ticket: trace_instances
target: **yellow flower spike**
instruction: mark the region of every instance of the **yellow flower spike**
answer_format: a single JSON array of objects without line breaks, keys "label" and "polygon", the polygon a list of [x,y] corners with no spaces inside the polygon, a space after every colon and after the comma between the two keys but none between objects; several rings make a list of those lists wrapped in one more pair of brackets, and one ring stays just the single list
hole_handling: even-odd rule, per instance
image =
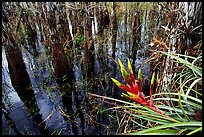
[{"label": "yellow flower spike", "polygon": [[139,91],[142,92],[142,73],[141,69],[139,69],[138,74],[138,83]]},{"label": "yellow flower spike", "polygon": [[130,99],[134,98],[134,99],[138,98],[138,95],[136,95],[130,92],[126,92],[130,95],[128,96],[132,98]]},{"label": "yellow flower spike", "polygon": [[125,69],[125,68],[120,59],[118,57],[118,62],[121,68],[122,70],[122,68]]},{"label": "yellow flower spike", "polygon": [[138,96],[129,92],[126,92],[129,94],[122,93],[122,96],[128,98],[132,100],[133,99],[137,99],[138,97]]},{"label": "yellow flower spike", "polygon": [[123,77],[126,81],[127,82],[128,82],[129,84],[130,80],[129,76],[124,66],[119,58],[118,57],[118,62],[120,66],[122,75]]},{"label": "yellow flower spike", "polygon": [[126,70],[121,68],[121,72],[124,79],[129,83],[130,81],[129,76]]},{"label": "yellow flower spike", "polygon": [[111,78],[114,83],[118,86],[119,86],[119,87],[123,85],[123,84],[120,83],[120,82],[113,78]]},{"label": "yellow flower spike", "polygon": [[134,75],[133,72],[131,64],[129,58],[128,60],[128,68],[130,72],[131,75]]},{"label": "yellow flower spike", "polygon": [[155,84],[154,83],[155,76],[155,72],[154,72],[151,79],[151,85]]},{"label": "yellow flower spike", "polygon": [[125,98],[130,98],[127,94],[123,93],[122,92],[122,96],[127,97]]}]

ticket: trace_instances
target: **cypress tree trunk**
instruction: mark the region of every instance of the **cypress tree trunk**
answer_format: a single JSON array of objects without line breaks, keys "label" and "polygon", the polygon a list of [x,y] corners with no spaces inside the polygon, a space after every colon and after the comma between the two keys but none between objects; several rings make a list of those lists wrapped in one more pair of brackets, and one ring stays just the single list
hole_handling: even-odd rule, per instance
[{"label": "cypress tree trunk", "polygon": [[102,63],[103,65],[104,61],[104,54],[103,43],[104,35],[103,31],[104,33],[103,18],[103,14],[104,14],[103,10],[103,6],[102,4],[104,3],[99,2],[98,5],[98,9],[96,10],[96,14],[98,22],[98,40],[99,44],[98,47],[99,59],[100,63]]},{"label": "cypress tree trunk", "polygon": [[[72,109],[73,104],[72,97],[72,93],[75,92],[75,88],[74,81],[75,79],[73,69],[73,54],[71,54],[71,48],[73,44],[71,37],[70,31],[69,29],[67,17],[65,12],[65,8],[63,5],[62,7],[58,5],[52,5],[55,7],[51,10],[49,14],[48,23],[50,28],[53,33],[53,35],[51,35],[51,37],[53,41],[53,45],[51,46],[52,50],[51,49],[52,53],[54,68],[57,80],[56,80],[60,87],[60,90],[62,94],[63,107],[66,108],[66,111],[70,117],[72,124],[72,131],[76,136],[78,133],[78,129],[75,123],[74,124],[75,118],[73,108]],[[69,118],[64,117],[67,119]],[[66,55],[69,54],[69,56]]]},{"label": "cypress tree trunk", "polygon": [[104,39],[105,51],[105,55],[103,56],[105,56],[104,60],[106,57],[106,61],[107,65],[109,62],[108,55],[109,57],[108,51],[109,49],[108,38],[109,40],[108,35],[108,30],[110,27],[110,20],[109,13],[107,8],[107,4],[105,3],[104,7],[105,5],[104,17],[103,22],[105,23],[103,23],[105,28],[104,31]]},{"label": "cypress tree trunk", "polygon": [[[157,34],[156,40],[152,40],[155,45],[165,45],[161,43],[164,42],[167,47],[168,45],[168,49],[158,49],[161,50],[165,50],[165,51],[170,53],[171,52],[176,53],[183,54],[189,49],[190,49],[197,44],[200,39],[201,41],[201,33],[202,31],[198,26],[202,24],[201,16],[202,12],[202,3],[198,2],[183,2],[175,3],[169,2],[171,3],[167,3],[161,4],[161,10],[163,19],[160,21],[162,21],[159,32],[159,35]],[[178,67],[178,63],[173,62],[173,60],[168,56],[161,56],[159,57],[159,61],[155,61],[153,65],[157,64],[157,66],[153,68],[157,70],[158,70],[158,75],[160,76],[159,80],[160,85],[159,90],[164,92],[171,91],[171,87],[167,86],[170,84],[172,77],[176,75],[175,71],[174,73],[174,68]],[[175,9],[179,9],[180,11],[179,13],[174,11]],[[198,27],[197,29],[193,31],[192,30],[197,27]],[[177,30],[182,30],[182,34],[180,31]],[[187,16],[182,16],[185,15]],[[157,41],[159,42],[154,42]]]},{"label": "cypress tree trunk", "polygon": [[87,78],[90,79],[92,79],[94,75],[94,45],[92,35],[92,21],[94,20],[90,18],[93,17],[93,13],[92,11],[88,11],[87,7],[88,5],[88,4],[87,2],[85,7],[87,11],[87,13],[85,13],[85,66],[87,74]]},{"label": "cypress tree trunk", "polygon": [[[117,34],[117,23],[116,14],[116,10],[117,6],[115,2],[113,2],[112,12],[111,21],[111,29],[112,37],[111,41],[112,45],[112,57],[115,61],[116,44]],[[115,87],[116,87],[114,83],[113,86],[112,91],[112,95],[113,97],[117,96],[115,94]],[[114,71],[113,77],[115,77],[116,73],[116,63],[114,62],[113,61]]]},{"label": "cypress tree trunk", "polygon": [[[3,18],[7,20],[6,23],[4,19],[3,26],[3,40],[4,38],[3,45],[5,46],[7,61],[8,59],[8,66],[10,74],[12,84],[15,90],[20,98],[24,103],[27,108],[28,108],[30,113],[33,117],[33,119],[39,124],[39,130],[40,130],[42,134],[50,134],[49,131],[44,127],[46,126],[42,119],[40,114],[39,113],[39,109],[37,105],[35,95],[30,81],[29,76],[26,69],[23,59],[20,46],[19,45],[16,40],[17,39],[15,35],[16,34],[11,33],[14,32],[12,27],[10,24],[10,18],[8,18],[6,14],[3,14]],[[10,12],[9,10],[8,13]]]}]

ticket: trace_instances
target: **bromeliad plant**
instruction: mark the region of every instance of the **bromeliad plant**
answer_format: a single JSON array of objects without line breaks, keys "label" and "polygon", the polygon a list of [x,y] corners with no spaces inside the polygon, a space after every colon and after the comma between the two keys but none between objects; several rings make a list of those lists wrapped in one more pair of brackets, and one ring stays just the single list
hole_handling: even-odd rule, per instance
[{"label": "bromeliad plant", "polygon": [[148,101],[146,100],[144,95],[142,91],[142,73],[141,69],[139,69],[138,74],[138,80],[135,79],[132,68],[131,64],[128,58],[128,67],[130,74],[128,74],[124,66],[118,57],[118,62],[120,66],[122,75],[124,79],[125,82],[127,82],[127,85],[125,85],[116,80],[117,79],[111,78],[114,83],[120,88],[127,92],[127,94],[123,93],[122,92],[123,96],[124,96],[131,99],[132,100],[140,104],[144,105],[148,107],[154,111],[160,114],[165,116],[166,117],[170,118],[170,117],[166,115],[153,104],[153,100],[152,93],[154,80],[155,74],[154,72],[151,79],[150,90],[150,101]]}]

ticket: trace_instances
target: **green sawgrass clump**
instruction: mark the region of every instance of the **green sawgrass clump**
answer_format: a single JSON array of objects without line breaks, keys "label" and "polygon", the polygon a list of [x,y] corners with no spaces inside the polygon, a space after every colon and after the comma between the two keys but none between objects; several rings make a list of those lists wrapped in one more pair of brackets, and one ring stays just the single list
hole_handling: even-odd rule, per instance
[{"label": "green sawgrass clump", "polygon": [[[155,107],[164,112],[165,116],[160,114],[147,106],[136,102],[131,103],[127,101],[112,98],[93,94],[88,94],[90,95],[108,100],[109,100],[124,104],[122,105],[117,105],[113,107],[109,108],[103,111],[116,111],[120,113],[126,113],[131,117],[127,126],[131,127],[130,122],[135,123],[141,127],[135,129],[131,128],[125,133],[136,135],[184,135],[201,134],[202,130],[202,69],[202,53],[198,57],[186,56],[188,55],[174,54],[168,53],[166,52],[158,51],[159,53],[164,55],[169,56],[176,62],[185,66],[184,70],[177,73],[171,80],[171,84],[173,84],[177,87],[172,88],[172,92],[162,93],[162,92],[155,94],[151,95],[154,100]],[[119,62],[121,69],[122,75],[128,78],[128,76],[124,70],[124,68],[120,61]],[[149,122],[145,125],[138,122],[138,119]],[[121,83],[115,82],[115,79],[112,79],[116,85],[121,86]],[[132,70],[128,61],[128,63],[129,69]],[[149,96],[144,98],[151,100]],[[120,127],[124,124],[120,123]]]}]

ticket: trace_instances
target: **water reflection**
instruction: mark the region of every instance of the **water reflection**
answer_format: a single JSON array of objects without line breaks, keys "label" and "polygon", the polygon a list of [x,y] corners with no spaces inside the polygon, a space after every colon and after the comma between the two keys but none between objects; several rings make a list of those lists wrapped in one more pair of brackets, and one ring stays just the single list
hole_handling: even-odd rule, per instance
[{"label": "water reflection", "polygon": [[[55,72],[54,72],[52,60],[50,56],[46,51],[43,44],[41,43],[41,39],[45,37],[39,31],[39,27],[36,22],[36,26],[38,42],[36,47],[38,52],[40,56],[34,57],[22,47],[22,53],[24,62],[34,91],[37,104],[40,110],[39,113],[44,121],[47,129],[52,133],[55,134],[58,132],[63,135],[73,134],[71,127],[71,122],[66,121],[64,117],[61,113],[61,109],[63,105],[61,95],[58,84],[56,82]],[[78,50],[74,50],[74,66],[73,70],[75,79],[76,94],[72,94],[78,98],[73,98],[73,112],[77,113],[76,101],[82,102],[85,104],[81,104],[82,114],[83,116],[76,116],[76,125],[78,128],[78,134],[105,134],[105,127],[100,125],[99,127],[92,125],[88,125],[87,122],[89,118],[87,115],[88,108],[86,102],[84,99],[87,94],[87,90],[85,86],[87,85],[84,75],[84,69],[82,65],[84,58],[84,51],[79,48],[75,47]],[[95,49],[94,76],[95,81],[97,85],[97,89],[96,93],[102,95],[109,96],[113,96],[113,92],[117,94],[116,98],[120,98],[121,91],[118,89],[112,89],[113,85],[112,81],[109,79],[112,77],[122,80],[122,77],[117,65],[114,69],[112,62],[114,61],[111,57],[112,53],[110,32],[110,28],[106,30],[108,38],[104,43],[108,40],[107,51],[104,49],[107,59],[101,64],[99,57],[98,50],[99,43],[95,42],[94,45]],[[17,129],[22,132],[27,132],[34,134],[41,134],[37,125],[37,124],[27,117],[28,113],[23,103],[17,95],[11,84],[4,48],[2,51],[2,81],[5,86],[5,91],[10,99],[13,108],[8,107],[10,116],[16,124]],[[130,57],[131,53],[130,46],[131,32],[130,34],[131,27],[128,22],[124,27],[124,20],[120,20],[118,23],[118,28],[116,46],[116,62],[119,57],[123,63],[124,62],[125,67],[127,67],[127,57],[132,61]],[[136,72],[136,78],[138,69],[141,68],[143,72],[144,78],[146,77],[148,83],[150,73],[149,69],[150,65],[144,62],[146,58],[143,53],[146,52],[147,48],[146,46],[141,46],[137,53],[135,64]],[[111,124],[110,120],[108,116],[104,114],[100,114],[98,117],[97,122],[109,125]],[[92,24],[93,34],[93,38],[97,38],[97,22],[95,18]],[[141,39],[144,45],[146,45],[149,39],[147,35],[142,35]],[[142,24],[142,31],[145,32],[148,26],[147,19]],[[108,107],[107,103],[103,103],[99,106],[102,108]],[[112,131],[106,131],[110,134],[114,134],[115,132],[113,128]],[[125,39],[124,35],[126,32],[126,28],[128,33]],[[5,128],[9,125],[3,124],[3,127]],[[84,120],[80,118],[84,116]],[[24,131],[25,126],[27,129]],[[71,32],[72,37],[73,39],[73,35]]]}]

